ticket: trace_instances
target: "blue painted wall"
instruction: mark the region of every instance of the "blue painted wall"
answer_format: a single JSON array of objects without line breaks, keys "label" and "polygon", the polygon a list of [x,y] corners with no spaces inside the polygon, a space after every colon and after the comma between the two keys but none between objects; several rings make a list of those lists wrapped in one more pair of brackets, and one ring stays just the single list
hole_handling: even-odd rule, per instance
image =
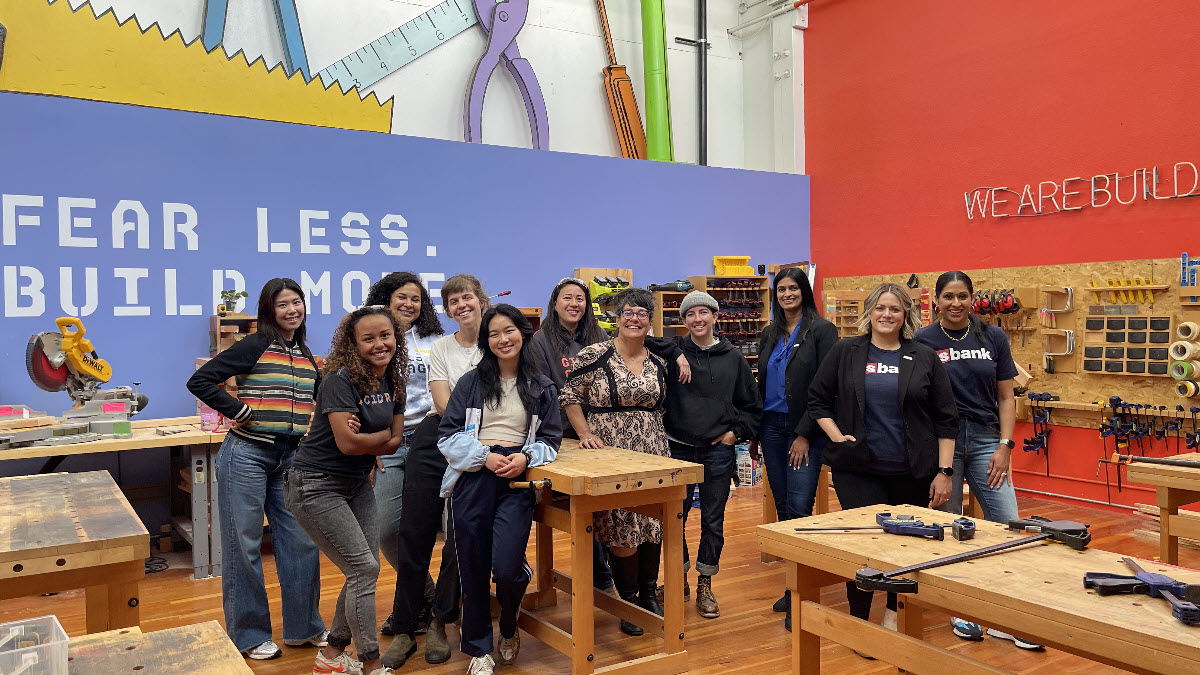
[{"label": "blue painted wall", "polygon": [[[0,403],[23,403],[58,414],[69,404],[68,396],[38,391],[24,374],[24,349],[29,335],[54,328],[54,319],[77,306],[100,355],[114,366],[113,385],[139,380],[151,401],[146,414],[157,418],[195,413],[194,399],[183,388],[197,357],[208,355],[208,318],[214,308],[214,270],[234,270],[243,277],[252,304],[263,282],[276,275],[319,280],[328,273],[328,291],[310,298],[309,336],[313,351],[324,354],[337,319],[363,299],[364,283],[396,269],[447,277],[463,271],[477,274],[491,293],[512,289],[512,305],[544,307],[551,287],[576,267],[630,268],[640,285],[710,272],[713,255],[751,255],[755,265],[809,258],[808,177],[516,149],[18,94],[0,94],[0,308]],[[113,223],[137,222],[139,205],[146,212],[146,248],[139,248],[140,229],[125,231],[117,248]],[[133,303],[123,269],[144,271]],[[260,209],[266,209],[267,239],[260,242]],[[308,248],[302,250],[304,212],[309,217]],[[86,293],[87,268],[95,269],[96,286]],[[168,270],[175,270],[174,299],[170,301]],[[61,280],[70,273],[72,290],[66,293]],[[28,296],[29,287],[39,276],[42,287]],[[165,218],[177,224],[165,237]],[[132,303],[147,310],[122,310]]]}]

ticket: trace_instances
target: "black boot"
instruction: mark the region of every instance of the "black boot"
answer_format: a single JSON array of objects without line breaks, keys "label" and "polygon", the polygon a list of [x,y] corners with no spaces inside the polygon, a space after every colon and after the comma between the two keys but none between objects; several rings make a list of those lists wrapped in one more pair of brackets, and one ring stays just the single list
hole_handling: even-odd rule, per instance
[{"label": "black boot", "polygon": [[[637,580],[638,576],[638,558],[636,554],[626,557],[619,557],[610,553],[610,566],[615,587],[621,599],[634,604],[639,604]],[[645,633],[643,629],[623,619],[620,622],[620,631],[632,636],[640,636]]]},{"label": "black boot", "polygon": [[660,616],[664,616],[664,611],[657,598],[656,592],[661,554],[661,544],[645,542],[639,545],[637,556],[638,562],[637,575],[639,595],[638,605]]}]

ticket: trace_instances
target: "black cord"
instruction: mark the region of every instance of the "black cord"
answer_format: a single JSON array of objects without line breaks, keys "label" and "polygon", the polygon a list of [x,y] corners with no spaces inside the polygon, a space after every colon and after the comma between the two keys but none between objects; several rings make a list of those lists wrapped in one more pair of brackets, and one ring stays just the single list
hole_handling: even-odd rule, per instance
[{"label": "black cord", "polygon": [[161,572],[166,570],[170,567],[164,558],[156,556],[150,556],[145,561],[145,574],[151,574]]}]

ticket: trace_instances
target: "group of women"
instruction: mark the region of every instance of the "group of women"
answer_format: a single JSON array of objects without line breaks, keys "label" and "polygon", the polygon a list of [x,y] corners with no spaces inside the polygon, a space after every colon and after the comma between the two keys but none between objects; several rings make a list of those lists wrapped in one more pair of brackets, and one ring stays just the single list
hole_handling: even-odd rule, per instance
[{"label": "group of women", "polygon": [[[188,381],[189,390],[233,423],[218,457],[225,624],[233,643],[250,659],[276,658],[260,554],[263,516],[269,521],[282,593],[284,644],[319,647],[312,672],[389,675],[416,652],[416,634],[425,631],[425,660],[441,664],[452,655],[445,626],[461,620],[460,649],[471,657],[468,674],[483,675],[516,660],[521,645],[515,619],[532,573],[524,558],[534,508],[531,492],[508,487],[528,469],[554,460],[564,431],[586,449],[615,446],[704,464],[696,605],[702,617],[720,616],[711,581],[719,569],[725,507],[739,439],[761,448],[780,519],[810,516],[821,463],[829,465],[842,508],[899,503],[961,504],[962,478],[969,480],[990,520],[1006,520],[1017,512],[1008,469],[1013,422],[1012,361],[1002,332],[983,325],[970,312],[971,280],[959,271],[942,275],[937,284],[939,322],[920,331],[912,299],[899,285],[883,284],[868,296],[859,337],[839,341],[832,325],[820,317],[808,279],[798,268],[778,273],[772,293],[773,321],[762,334],[757,381],[741,353],[712,332],[720,306],[711,295],[693,291],[679,307],[688,334],[670,339],[649,336],[655,299],[647,290],[629,289],[616,296],[617,332],[611,340],[596,323],[586,282],[568,277],[556,285],[537,333],[514,306],[491,305],[478,279],[464,273],[444,282],[442,305],[459,330],[446,336],[420,279],[407,271],[388,275],[371,287],[365,305],[341,319],[322,369],[306,344],[304,291],[291,279],[271,279],[259,294],[259,330],[208,362]],[[620,597],[661,615],[657,585],[663,528],[652,517],[617,509],[595,515],[597,569],[608,570]],[[378,647],[375,595],[380,552],[398,573],[392,611],[381,632],[395,636],[384,653]],[[318,613],[320,550],[346,577],[328,630]],[[852,615],[867,618],[872,596],[847,584]],[[439,528],[446,534],[437,581],[428,572]],[[493,579],[500,608],[498,646],[494,642],[490,610]],[[956,621],[956,634],[981,640],[978,626]],[[775,603],[790,629],[788,594]],[[237,398],[220,387],[230,377],[237,381]],[[642,628],[622,620],[622,631],[640,636]],[[894,597],[883,621],[895,625]],[[357,660],[345,651],[354,642]]]}]

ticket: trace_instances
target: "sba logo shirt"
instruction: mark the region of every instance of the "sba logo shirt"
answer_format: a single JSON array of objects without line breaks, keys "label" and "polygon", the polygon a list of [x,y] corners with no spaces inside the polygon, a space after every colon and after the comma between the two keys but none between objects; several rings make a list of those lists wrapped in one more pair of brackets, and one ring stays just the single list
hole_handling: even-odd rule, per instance
[{"label": "sba logo shirt", "polygon": [[909,473],[909,468],[904,437],[904,426],[898,388],[901,356],[901,350],[883,350],[870,343],[864,381],[866,441],[871,455],[873,466],[867,470],[871,473],[894,475]]}]

